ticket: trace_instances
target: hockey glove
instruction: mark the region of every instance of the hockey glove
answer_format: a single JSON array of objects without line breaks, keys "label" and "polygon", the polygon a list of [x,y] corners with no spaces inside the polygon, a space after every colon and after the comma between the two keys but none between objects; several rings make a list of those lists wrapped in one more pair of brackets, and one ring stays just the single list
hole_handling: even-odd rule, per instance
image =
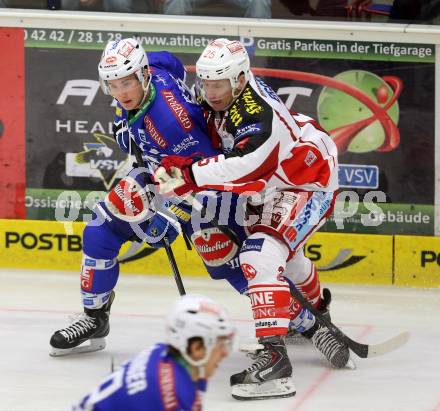
[{"label": "hockey glove", "polygon": [[168,239],[169,244],[175,241],[179,233],[178,229],[176,228],[178,224],[176,221],[172,221],[165,216],[161,212],[157,212],[152,218],[150,222],[145,231],[146,237],[145,241],[153,248],[161,248],[165,247],[165,242],[163,241],[165,237]]},{"label": "hockey glove", "polygon": [[194,180],[191,169],[191,165],[198,159],[192,157],[172,156],[168,156],[161,160],[161,166],[156,171],[154,175],[155,183],[159,185],[159,192],[166,197],[177,196],[185,196],[193,192],[198,192],[203,190],[202,188],[198,187]]},{"label": "hockey glove", "polygon": [[119,146],[125,153],[129,153],[129,146],[130,134],[126,120],[122,119],[121,120],[115,121],[113,124],[113,134],[116,141]]}]

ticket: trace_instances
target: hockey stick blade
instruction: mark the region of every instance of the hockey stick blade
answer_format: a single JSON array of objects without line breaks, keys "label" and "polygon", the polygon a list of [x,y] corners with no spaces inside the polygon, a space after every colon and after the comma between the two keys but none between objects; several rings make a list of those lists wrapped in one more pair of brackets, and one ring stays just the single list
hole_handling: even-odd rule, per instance
[{"label": "hockey stick blade", "polygon": [[304,297],[289,280],[291,293],[293,296],[303,307],[308,309],[316,318],[321,324],[325,325],[334,336],[336,338],[347,345],[355,354],[361,358],[370,358],[382,355],[395,350],[406,343],[410,336],[410,332],[405,332],[381,343],[374,345],[363,344],[355,341],[350,338],[334,324],[322,315],[322,313],[311,304]]},{"label": "hockey stick blade", "polygon": [[[407,331],[402,333],[379,344],[367,345],[368,348],[367,353],[367,358],[370,358],[383,355],[393,351],[399,348],[408,342],[411,333]],[[358,344],[360,343],[355,343]]]},{"label": "hockey stick blade", "polygon": [[[371,358],[386,354],[395,350],[402,346],[410,339],[410,332],[404,332],[381,343],[377,344],[363,344],[353,340],[350,338],[341,330],[331,322],[324,317],[318,315],[313,311],[318,320],[325,325],[336,338],[344,343],[360,358]],[[321,313],[312,306],[318,314]]]}]

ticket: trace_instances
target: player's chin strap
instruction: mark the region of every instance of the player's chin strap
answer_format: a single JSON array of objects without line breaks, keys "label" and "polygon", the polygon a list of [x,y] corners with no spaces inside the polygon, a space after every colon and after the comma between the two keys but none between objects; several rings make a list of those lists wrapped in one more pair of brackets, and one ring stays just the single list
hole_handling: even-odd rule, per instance
[{"label": "player's chin strap", "polygon": [[[363,344],[355,341],[350,338],[340,329],[329,320],[323,316],[321,312],[313,306],[287,278],[286,279],[289,283],[291,294],[302,306],[312,312],[319,323],[327,327],[333,336],[339,341],[345,344],[357,355],[361,358],[369,358],[382,355],[395,350],[405,344],[410,339],[410,333],[406,331],[379,344]],[[227,227],[219,225],[218,220],[212,218],[211,222],[233,241],[237,246],[241,247],[242,243],[238,237]],[[188,200],[197,211],[207,213],[206,208],[198,201],[194,195],[189,195]]]},{"label": "player's chin strap", "polygon": [[187,353],[183,357],[187,364],[196,369],[197,369],[199,379],[204,379],[205,377],[206,371],[205,366],[208,360],[208,358],[209,354],[206,354],[204,359],[197,361],[196,361],[192,359],[191,358]]}]

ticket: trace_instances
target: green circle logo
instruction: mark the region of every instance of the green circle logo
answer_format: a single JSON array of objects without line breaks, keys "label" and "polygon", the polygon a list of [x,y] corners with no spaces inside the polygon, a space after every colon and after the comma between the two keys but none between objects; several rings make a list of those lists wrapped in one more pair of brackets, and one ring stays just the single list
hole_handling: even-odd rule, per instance
[{"label": "green circle logo", "polygon": [[[394,91],[384,79],[370,72],[362,70],[349,70],[336,75],[334,79],[351,86],[369,98],[362,102],[359,98],[344,91],[331,87],[326,86],[322,90],[319,97],[317,111],[320,124],[332,135],[332,131],[352,125],[354,130],[347,148],[347,152],[358,153],[366,153],[378,149],[385,143],[387,136],[382,123],[377,117],[376,108],[386,109],[386,114],[397,126],[399,115],[399,106],[396,100],[387,108],[394,95]],[[373,121],[369,122],[372,117]]]}]

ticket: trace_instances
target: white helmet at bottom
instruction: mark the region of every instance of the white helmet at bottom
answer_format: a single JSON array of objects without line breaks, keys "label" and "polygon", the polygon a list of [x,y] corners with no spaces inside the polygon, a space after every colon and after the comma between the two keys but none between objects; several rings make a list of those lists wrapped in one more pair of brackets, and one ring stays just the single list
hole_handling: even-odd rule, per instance
[{"label": "white helmet at bottom", "polygon": [[134,73],[145,89],[145,84],[147,79],[144,74],[144,70],[148,68],[148,59],[144,49],[134,38],[127,38],[108,42],[102,54],[98,67],[99,76],[102,90],[106,94],[110,94],[108,88],[107,81],[124,78]]},{"label": "white helmet at bottom", "polygon": [[[235,329],[231,323],[224,309],[212,300],[206,297],[197,295],[185,295],[178,300],[171,309],[166,321],[166,342],[170,345],[179,350],[182,355],[188,363],[194,366],[199,367],[206,363],[219,337],[229,337],[233,342],[235,334]],[[187,353],[188,341],[193,337],[198,337],[202,339],[206,349],[206,353],[205,357],[197,361],[191,358]]]},{"label": "white helmet at bottom", "polygon": [[202,80],[214,80],[229,79],[233,90],[238,86],[239,78],[240,74],[244,72],[246,83],[249,79],[250,75],[250,62],[248,54],[243,44],[237,40],[230,40],[223,38],[219,38],[209,43],[196,63],[196,73],[198,78]]}]

